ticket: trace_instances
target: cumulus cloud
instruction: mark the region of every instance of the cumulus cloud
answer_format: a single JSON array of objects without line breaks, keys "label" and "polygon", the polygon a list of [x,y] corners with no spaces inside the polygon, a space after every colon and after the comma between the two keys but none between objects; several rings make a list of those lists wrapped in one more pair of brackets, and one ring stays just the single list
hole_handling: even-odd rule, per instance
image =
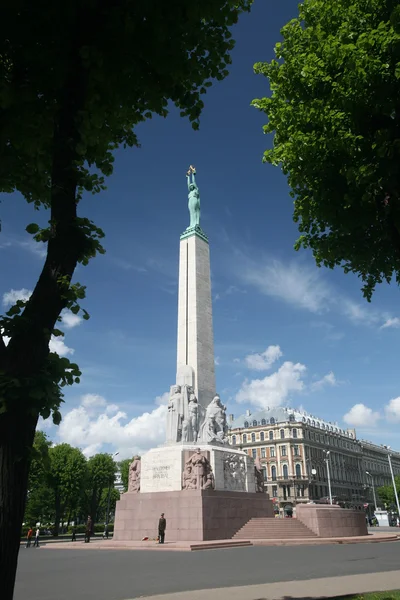
[{"label": "cumulus cloud", "polygon": [[52,336],[49,345],[50,351],[55,353],[62,357],[63,357],[74,354],[75,350],[74,349],[67,346],[64,341],[60,337],[56,337]]},{"label": "cumulus cloud", "polygon": [[396,397],[398,398],[391,399],[387,405],[385,406],[385,410],[386,418],[391,421],[400,422],[400,397]]},{"label": "cumulus cloud", "polygon": [[270,369],[273,364],[283,355],[281,350],[278,345],[271,345],[262,353],[251,354],[245,357],[245,361],[246,365],[249,369],[254,370],[261,371]]},{"label": "cumulus cloud", "polygon": [[276,372],[262,379],[245,380],[242,385],[236,396],[237,403],[248,403],[262,408],[279,406],[285,403],[292,392],[299,392],[303,390],[305,386],[303,379],[306,372],[306,368],[303,364],[286,361],[281,366]]},{"label": "cumulus cloud", "polygon": [[353,406],[348,413],[344,415],[343,419],[345,423],[351,426],[358,427],[374,427],[380,417],[379,413],[374,411],[370,408],[366,406],[362,403],[358,403]]},{"label": "cumulus cloud", "polygon": [[338,383],[336,378],[333,372],[331,371],[319,380],[314,382],[310,385],[311,390],[313,391],[317,391],[322,389],[327,386],[336,386]]},{"label": "cumulus cloud", "polygon": [[161,395],[157,396],[155,399],[155,404],[159,406],[163,405],[167,405],[169,400],[170,394],[169,392],[166,392]]},{"label": "cumulus cloud", "polygon": [[74,328],[75,327],[81,324],[82,320],[82,318],[78,315],[72,313],[72,312],[66,310],[64,311],[63,311],[61,315],[62,319],[62,324],[68,329]]},{"label": "cumulus cloud", "polygon": [[381,329],[390,328],[399,328],[400,326],[400,318],[396,317],[394,318],[388,318],[385,322],[381,327]]},{"label": "cumulus cloud", "polygon": [[66,413],[58,429],[57,437],[59,442],[65,442],[75,446],[81,447],[87,457],[101,451],[103,445],[107,444],[120,453],[121,458],[130,457],[137,453],[141,454],[152,447],[162,443],[165,438],[165,425],[167,410],[166,404],[161,404],[152,410],[132,419],[128,419],[127,414],[115,404],[111,404],[102,396],[95,394],[87,394],[81,398],[80,405]]},{"label": "cumulus cloud", "polygon": [[2,299],[4,307],[12,306],[19,300],[27,301],[31,295],[32,291],[24,288],[17,290],[11,289],[10,291],[3,294],[3,299]]}]

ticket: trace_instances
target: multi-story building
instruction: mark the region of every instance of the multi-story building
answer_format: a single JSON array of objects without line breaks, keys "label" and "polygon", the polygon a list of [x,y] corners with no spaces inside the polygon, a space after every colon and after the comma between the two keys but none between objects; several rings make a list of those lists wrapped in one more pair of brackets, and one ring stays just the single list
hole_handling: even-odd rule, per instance
[{"label": "multi-story building", "polygon": [[[330,473],[331,493],[335,501],[356,505],[372,503],[373,495],[372,486],[386,485],[391,483],[387,449],[368,442],[357,440],[355,429],[342,429],[336,424],[325,421],[305,412],[287,408],[271,408],[252,414],[248,412],[235,420],[231,415],[229,438],[231,444],[242,449],[255,458],[259,458],[263,469],[266,489],[278,510],[290,512],[298,502],[320,501],[329,497],[328,468]],[[400,474],[400,452],[391,452],[394,474]]]}]

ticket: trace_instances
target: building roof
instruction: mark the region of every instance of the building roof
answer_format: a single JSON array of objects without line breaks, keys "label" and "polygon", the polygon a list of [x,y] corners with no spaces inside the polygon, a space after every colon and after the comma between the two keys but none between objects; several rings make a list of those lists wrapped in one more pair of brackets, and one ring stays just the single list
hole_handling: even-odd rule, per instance
[{"label": "building roof", "polygon": [[264,409],[254,413],[248,411],[244,414],[234,420],[230,425],[232,429],[243,428],[283,423],[291,421],[305,424],[352,438],[356,437],[354,430],[350,431],[342,429],[335,423],[328,422],[304,411],[300,411],[289,407],[277,407]]}]

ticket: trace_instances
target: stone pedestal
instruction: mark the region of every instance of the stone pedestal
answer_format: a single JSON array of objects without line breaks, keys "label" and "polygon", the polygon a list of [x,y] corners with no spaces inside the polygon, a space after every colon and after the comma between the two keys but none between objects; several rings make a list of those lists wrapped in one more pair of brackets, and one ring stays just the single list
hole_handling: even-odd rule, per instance
[{"label": "stone pedestal", "polygon": [[166,541],[201,541],[225,539],[229,539],[244,525],[253,517],[273,517],[273,508],[267,494],[257,493],[247,493],[211,490],[181,490],[183,491],[148,493],[125,493],[117,503],[113,540],[119,541],[136,541],[147,537],[155,539],[158,534],[158,521],[161,513],[165,513],[165,517],[167,521]]},{"label": "stone pedestal", "polygon": [[326,538],[333,537],[350,537],[368,535],[365,515],[364,511],[349,509],[344,509],[336,505],[298,504],[296,508],[296,517],[300,521],[320,537]]}]

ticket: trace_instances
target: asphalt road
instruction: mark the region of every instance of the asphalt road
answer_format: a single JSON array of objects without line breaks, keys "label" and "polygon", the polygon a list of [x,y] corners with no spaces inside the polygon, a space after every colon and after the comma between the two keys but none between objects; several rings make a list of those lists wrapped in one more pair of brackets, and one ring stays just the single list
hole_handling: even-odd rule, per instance
[{"label": "asphalt road", "polygon": [[201,589],[307,579],[398,570],[400,563],[400,542],[371,544],[281,547],[252,547],[192,552],[179,552],[155,551],[55,550],[41,548],[21,549],[14,600],[124,600],[158,594]]}]

